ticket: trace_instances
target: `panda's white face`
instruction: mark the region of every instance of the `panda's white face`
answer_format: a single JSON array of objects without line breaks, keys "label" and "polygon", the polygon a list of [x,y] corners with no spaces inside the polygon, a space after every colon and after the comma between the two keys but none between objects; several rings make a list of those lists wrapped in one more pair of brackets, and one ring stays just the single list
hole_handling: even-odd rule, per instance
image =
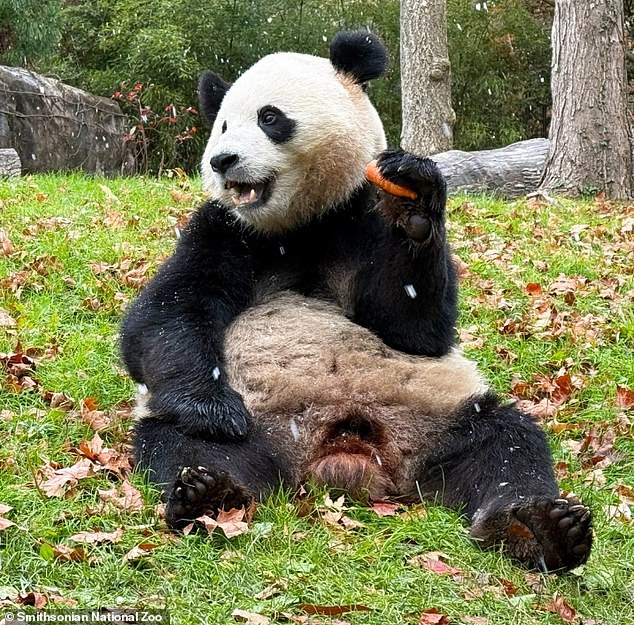
[{"label": "panda's white face", "polygon": [[231,87],[222,100],[202,161],[203,182],[212,197],[228,207],[244,222],[262,232],[280,232],[294,227],[347,199],[364,180],[365,165],[386,146],[383,127],[377,113],[361,86],[344,75],[338,74],[327,59],[295,53],[278,53],[264,57],[241,76]]}]

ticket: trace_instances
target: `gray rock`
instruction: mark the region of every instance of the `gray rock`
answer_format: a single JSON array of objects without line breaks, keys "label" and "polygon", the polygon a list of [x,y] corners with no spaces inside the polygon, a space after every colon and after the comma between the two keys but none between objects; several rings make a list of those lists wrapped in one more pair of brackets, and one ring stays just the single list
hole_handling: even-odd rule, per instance
[{"label": "gray rock", "polygon": [[123,137],[129,129],[129,123],[116,102],[107,98],[95,96],[54,79],[45,77],[22,68],[0,66],[0,148],[14,148],[20,157],[23,172],[41,172],[77,169],[99,174],[120,174],[125,156]]}]

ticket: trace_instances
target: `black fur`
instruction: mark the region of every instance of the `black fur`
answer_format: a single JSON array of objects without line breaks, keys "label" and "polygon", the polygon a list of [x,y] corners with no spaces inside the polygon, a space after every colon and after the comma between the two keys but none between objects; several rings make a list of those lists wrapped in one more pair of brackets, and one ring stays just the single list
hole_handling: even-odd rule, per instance
[{"label": "black fur", "polygon": [[[248,430],[248,414],[240,398],[224,381],[222,346],[224,330],[241,311],[257,302],[256,297],[284,289],[294,289],[306,294],[341,300],[353,320],[377,333],[389,345],[412,354],[441,356],[453,345],[456,316],[456,283],[453,266],[445,238],[444,213],[445,183],[433,162],[417,159],[402,151],[388,152],[389,167],[383,172],[389,176],[403,163],[398,179],[419,193],[419,201],[398,201],[398,209],[382,213],[371,209],[378,202],[375,189],[366,184],[344,205],[285,235],[268,236],[243,230],[224,206],[210,201],[197,210],[173,254],[127,312],[122,328],[122,356],[133,379],[148,386],[152,395],[150,406],[153,413],[178,424],[183,430],[201,437],[243,438]],[[423,242],[408,237],[402,215],[419,215],[431,224],[431,234]],[[348,270],[353,276],[351,291],[341,294],[337,277]]]},{"label": "black fur", "polygon": [[211,128],[214,122],[222,101],[231,84],[226,82],[216,74],[210,71],[206,71],[200,77],[198,87],[198,92],[201,111],[205,119]]},{"label": "black fur", "polygon": [[279,109],[273,106],[266,106],[258,111],[258,125],[266,135],[270,138],[273,143],[280,145],[290,140],[295,135],[296,122],[292,119],[288,117]]},{"label": "black fur", "polygon": [[370,32],[361,30],[357,31],[346,31],[338,33],[330,44],[330,60],[335,69],[354,78],[360,84],[379,77],[385,72],[388,58],[386,49],[378,37]]}]

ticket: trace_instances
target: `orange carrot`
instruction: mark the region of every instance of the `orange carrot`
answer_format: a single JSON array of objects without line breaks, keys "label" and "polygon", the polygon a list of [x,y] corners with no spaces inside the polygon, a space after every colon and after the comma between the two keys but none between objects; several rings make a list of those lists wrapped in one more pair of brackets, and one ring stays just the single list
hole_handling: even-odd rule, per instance
[{"label": "orange carrot", "polygon": [[408,187],[396,184],[386,179],[381,173],[377,165],[377,161],[373,160],[366,166],[366,175],[367,179],[388,193],[395,196],[415,200],[417,197],[417,193]]}]

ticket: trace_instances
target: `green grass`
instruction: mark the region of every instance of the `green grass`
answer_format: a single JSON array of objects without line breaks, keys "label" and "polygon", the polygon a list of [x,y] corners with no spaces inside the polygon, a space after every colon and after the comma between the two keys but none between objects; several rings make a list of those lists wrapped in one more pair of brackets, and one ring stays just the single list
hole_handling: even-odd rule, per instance
[{"label": "green grass", "polygon": [[[27,352],[35,358],[36,389],[17,392],[0,364],[0,503],[14,508],[4,516],[16,525],[0,531],[0,606],[11,607],[30,592],[42,593],[55,608],[63,596],[81,607],[166,607],[175,623],[232,624],[234,608],[262,614],[274,622],[377,624],[417,624],[424,610],[436,608],[454,623],[470,623],[465,617],[483,617],[482,624],[562,624],[562,616],[543,610],[557,592],[577,611],[576,622],[612,624],[634,622],[634,526],[605,516],[605,506],[619,504],[618,486],[634,486],[634,445],[631,426],[622,418],[634,415],[617,407],[617,386],[634,389],[634,273],[633,207],[588,200],[550,205],[458,196],[449,203],[450,235],[455,251],[469,269],[461,284],[461,325],[471,336],[464,348],[505,396],[522,381],[525,399],[535,402],[549,394],[544,378],[555,379],[562,368],[573,377],[573,390],[555,416],[544,419],[563,478],[561,486],[582,496],[595,512],[596,546],[587,565],[567,576],[546,578],[536,593],[535,578],[497,552],[482,552],[470,539],[460,515],[427,503],[410,512],[382,519],[369,509],[349,502],[346,514],[363,525],[349,531],[327,525],[320,514],[325,493],[317,490],[314,515],[300,515],[295,501],[284,493],[258,508],[249,533],[229,540],[220,535],[173,537],[156,513],[157,495],[138,474],[129,479],[142,492],[146,507],[136,514],[103,506],[98,493],[119,483],[118,476],[104,472],[80,481],[66,497],[48,497],[37,489],[45,463],[67,468],[78,460],[77,447],[95,434],[82,416],[82,400],[114,421],[100,432],[106,447],[125,451],[133,386],[123,372],[117,354],[117,330],[123,307],[138,292],[131,282],[150,274],[174,246],[174,229],[199,200],[198,181],[134,179],[107,180],[71,175],[30,177],[0,182],[0,227],[12,241],[12,254],[0,256],[0,306],[18,325],[0,325],[0,353]],[[84,546],[84,560],[68,561],[54,556],[55,545],[75,546],[70,537],[79,531],[110,531],[124,527],[121,542]],[[615,455],[594,466],[591,451],[574,451],[569,444],[583,440],[595,425],[599,433],[616,427]],[[413,557],[430,551],[444,552],[447,563],[462,570],[459,577],[439,576],[410,562]],[[302,604],[333,606],[363,604],[371,610],[302,620]],[[550,290],[559,275],[588,279],[568,295]],[[52,409],[43,392],[64,392],[72,403],[70,410]],[[128,563],[123,557],[139,543],[155,546],[144,557]],[[525,287],[531,282],[541,285],[542,295],[531,296]],[[506,595],[499,580],[509,580],[518,591]],[[269,599],[255,596],[276,583]],[[551,316],[540,327],[544,311]]]}]

